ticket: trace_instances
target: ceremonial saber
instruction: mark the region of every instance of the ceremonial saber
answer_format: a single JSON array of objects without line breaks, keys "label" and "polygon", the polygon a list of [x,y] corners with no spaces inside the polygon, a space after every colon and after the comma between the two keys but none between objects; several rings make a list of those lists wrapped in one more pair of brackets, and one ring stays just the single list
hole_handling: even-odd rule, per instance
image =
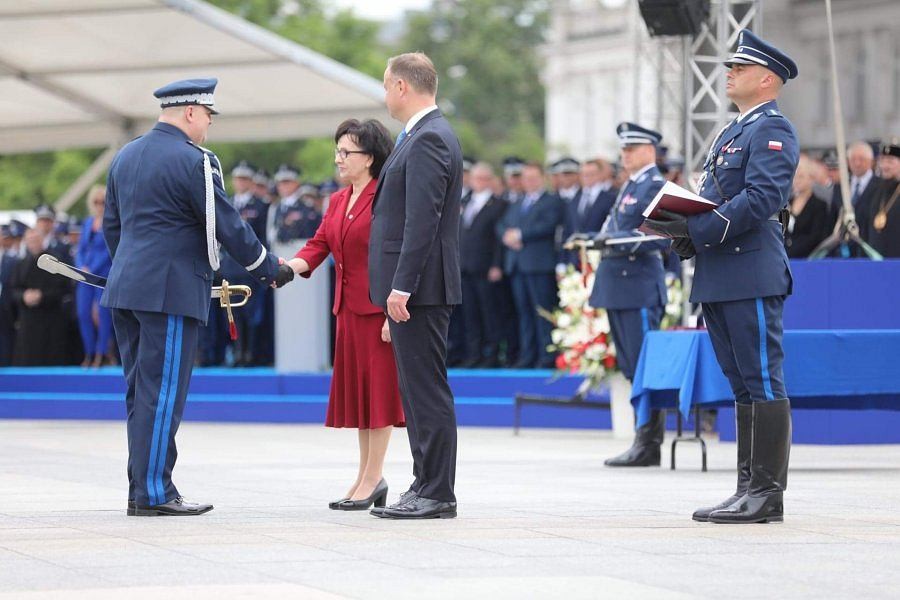
[{"label": "ceremonial saber", "polygon": [[577,247],[588,249],[599,249],[604,246],[621,245],[671,239],[664,236],[650,235],[642,235],[620,238],[610,238],[601,246],[596,246],[594,240],[576,240],[564,245],[564,249],[571,250]]},{"label": "ceremonial saber", "polygon": [[[78,282],[102,289],[107,286],[107,278],[71,266],[48,254],[42,254],[38,259],[37,263],[38,267],[47,272],[63,276]],[[211,299],[219,299],[222,307],[226,307],[222,299],[227,297],[227,304],[233,307],[240,307],[245,305],[252,294],[252,289],[245,285],[230,285],[223,279],[223,286],[213,286],[211,290]],[[233,295],[241,297],[235,300],[230,299]],[[228,294],[223,295],[223,290],[227,290]]]}]

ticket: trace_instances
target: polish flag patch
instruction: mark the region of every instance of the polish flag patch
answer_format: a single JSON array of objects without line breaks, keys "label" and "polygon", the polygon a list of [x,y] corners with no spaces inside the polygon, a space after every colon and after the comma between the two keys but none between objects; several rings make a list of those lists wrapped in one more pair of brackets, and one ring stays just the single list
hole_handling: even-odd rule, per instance
[{"label": "polish flag patch", "polygon": [[772,140],[768,141],[768,150],[782,151],[783,145],[783,143],[779,141],[770,141]]}]

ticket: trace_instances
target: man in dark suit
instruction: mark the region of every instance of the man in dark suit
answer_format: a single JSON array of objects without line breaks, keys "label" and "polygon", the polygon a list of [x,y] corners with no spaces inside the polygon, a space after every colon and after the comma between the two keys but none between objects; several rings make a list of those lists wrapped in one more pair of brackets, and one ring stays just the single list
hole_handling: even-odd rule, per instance
[{"label": "man in dark suit", "polygon": [[558,195],[545,191],[543,167],[538,163],[528,163],[523,170],[522,178],[525,196],[508,208],[497,226],[497,233],[506,248],[504,271],[510,279],[520,325],[520,346],[519,359],[514,368],[553,368],[555,358],[546,348],[551,342],[552,323],[538,315],[537,308],[552,311],[558,305],[555,269],[557,255],[555,245],[557,228],[562,224],[564,207]]},{"label": "man in dark suit", "polygon": [[490,368],[498,366],[498,347],[501,323],[497,320],[492,282],[502,277],[502,248],[495,232],[497,223],[506,211],[507,203],[492,192],[493,170],[489,164],[481,162],[474,165],[471,174],[472,193],[469,201],[463,209],[460,232],[460,260],[462,276],[463,308],[463,322],[467,348],[466,358],[462,366],[469,368],[475,367]]},{"label": "man in dark suit", "polygon": [[[618,189],[614,187],[612,166],[601,158],[583,162],[580,172],[582,186],[576,200],[566,204],[566,210],[563,234],[563,239],[567,239],[575,233],[594,234],[599,232],[611,210],[618,193]],[[577,252],[565,252],[564,261],[578,266],[579,257]]]},{"label": "man in dark suit", "polygon": [[370,301],[386,310],[397,367],[413,462],[414,482],[393,506],[371,511],[374,516],[399,519],[454,518],[458,512],[454,492],[456,456],[456,424],[453,395],[448,384],[445,361],[449,320],[453,306],[462,302],[459,259],[459,227],[462,186],[462,152],[456,135],[436,106],[437,74],[431,61],[422,53],[407,53],[390,59],[384,75],[385,101],[390,114],[405,125],[382,172],[375,194],[369,248]]},{"label": "man in dark suit", "polygon": [[131,516],[198,515],[213,509],[212,505],[184,502],[171,479],[176,457],[175,437],[182,417],[197,347],[198,326],[207,320],[213,272],[219,268],[217,242],[260,283],[282,285],[293,279],[293,271],[267,250],[229,202],[225,194],[221,165],[213,153],[201,147],[216,111],[213,96],[217,79],[197,79],[174,82],[155,91],[163,112],[151,131],[127,144],[117,155],[110,167],[102,232],[113,260],[101,304],[111,309],[126,380],[129,496],[127,514]]},{"label": "man in dark suit", "polygon": [[[849,146],[847,152],[847,160],[850,173],[850,186],[851,200],[859,230],[859,236],[865,241],[870,235],[869,218],[872,199],[879,187],[881,179],[874,172],[874,152],[870,144],[864,141],[857,141]],[[835,218],[839,215],[842,207],[842,194],[840,185],[835,185],[832,200],[833,204],[832,209]],[[854,256],[864,257],[860,249],[856,247]]]}]

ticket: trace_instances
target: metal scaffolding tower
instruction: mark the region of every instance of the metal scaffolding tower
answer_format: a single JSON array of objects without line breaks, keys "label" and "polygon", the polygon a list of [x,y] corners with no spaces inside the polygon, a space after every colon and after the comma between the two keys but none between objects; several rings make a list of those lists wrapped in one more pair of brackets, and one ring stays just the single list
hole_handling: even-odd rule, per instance
[{"label": "metal scaffolding tower", "polygon": [[729,111],[731,104],[725,93],[725,68],[722,62],[734,45],[741,29],[750,28],[756,33],[761,33],[762,13],[760,0],[712,0],[709,20],[703,25],[699,34],[684,47],[683,68],[685,123],[683,147],[687,174],[698,172],[702,167],[707,152],[718,132],[735,113]]}]

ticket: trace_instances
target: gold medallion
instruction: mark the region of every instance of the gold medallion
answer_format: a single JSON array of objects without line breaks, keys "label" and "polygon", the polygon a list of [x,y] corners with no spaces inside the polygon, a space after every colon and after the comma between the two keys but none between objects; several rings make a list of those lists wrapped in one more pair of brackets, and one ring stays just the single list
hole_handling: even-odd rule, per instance
[{"label": "gold medallion", "polygon": [[887,214],[883,211],[879,211],[875,216],[873,220],[873,226],[876,230],[881,231],[884,229],[887,223]]}]

